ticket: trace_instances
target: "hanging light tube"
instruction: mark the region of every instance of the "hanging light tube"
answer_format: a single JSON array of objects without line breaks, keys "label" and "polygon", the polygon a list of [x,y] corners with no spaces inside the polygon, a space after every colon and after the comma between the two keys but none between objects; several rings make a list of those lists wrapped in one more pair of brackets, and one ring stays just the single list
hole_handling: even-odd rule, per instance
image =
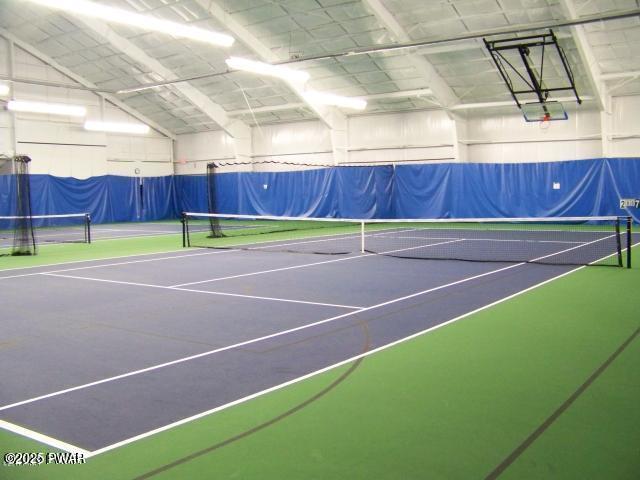
[{"label": "hanging light tube", "polygon": [[308,73],[300,70],[295,70],[284,66],[274,65],[262,62],[236,57],[231,57],[226,60],[226,62],[229,68],[278,78],[285,80],[303,84],[308,81],[310,77]]},{"label": "hanging light tube", "polygon": [[144,15],[127,10],[116,8],[85,0],[29,0],[33,2],[48,7],[83,16],[95,18],[111,23],[116,23],[138,28],[203,42],[224,47],[231,47],[235,40],[232,36],[217,32],[161,19],[148,15]]},{"label": "hanging light tube", "polygon": [[81,106],[65,104],[49,103],[29,101],[11,100],[7,104],[8,110],[18,112],[33,113],[57,115],[75,117],[85,117],[87,112],[85,107]]},{"label": "hanging light tube", "polygon": [[364,110],[368,104],[364,99],[351,97],[346,97],[319,91],[311,90],[304,91],[304,97],[311,103],[334,106],[358,110]]},{"label": "hanging light tube", "polygon": [[148,125],[140,123],[126,123],[114,122],[92,121],[86,121],[84,125],[85,130],[101,132],[114,133],[137,134],[145,134],[149,133],[150,129]]},{"label": "hanging light tube", "polygon": [[2,83],[0,83],[0,96],[6,96],[9,94],[10,90],[9,85]]}]

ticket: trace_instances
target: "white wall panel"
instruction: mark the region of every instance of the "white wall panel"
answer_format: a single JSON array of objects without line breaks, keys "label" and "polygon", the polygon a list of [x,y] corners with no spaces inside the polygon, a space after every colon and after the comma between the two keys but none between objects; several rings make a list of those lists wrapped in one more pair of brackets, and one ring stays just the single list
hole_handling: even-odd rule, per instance
[{"label": "white wall panel", "polygon": [[368,116],[350,117],[349,122],[349,141],[351,148],[394,146],[418,146],[452,144],[452,122],[443,111],[421,111],[415,112]]},{"label": "white wall panel", "polygon": [[578,111],[569,112],[569,120],[549,122],[545,130],[539,123],[526,123],[520,114],[504,114],[491,117],[470,117],[467,123],[468,162],[493,162],[500,163],[557,161],[593,158],[602,156],[602,147],[600,135],[600,115],[598,111],[582,108]]},{"label": "white wall panel", "polygon": [[101,145],[106,147],[106,142],[105,135],[101,133],[85,131],[82,127],[80,123],[55,122],[40,120],[34,120],[38,117],[32,115],[28,117],[22,114],[18,114],[16,121],[16,133],[18,142],[65,144]]},{"label": "white wall panel", "polygon": [[128,160],[143,162],[160,162],[171,163],[172,157],[170,152],[171,144],[171,140],[163,138],[135,137],[133,136],[105,134],[104,139],[107,146],[107,154],[109,160],[119,160],[123,161]]},{"label": "white wall panel", "polygon": [[349,152],[349,162],[360,163],[370,163],[409,162],[413,163],[423,161],[442,161],[449,162],[454,161],[452,146],[445,147],[413,148],[390,148],[368,149]]},{"label": "white wall panel", "polygon": [[599,158],[601,154],[601,140],[585,140],[577,142],[571,140],[548,143],[521,143],[487,144],[473,145],[469,146],[469,159],[475,163],[518,163],[537,162],[560,161],[580,159]]},{"label": "white wall panel", "polygon": [[612,102],[613,108],[613,128],[616,133],[640,133],[640,96],[627,96],[623,97],[614,97]]},{"label": "white wall panel", "polygon": [[13,149],[11,144],[10,119],[10,115],[8,112],[0,110],[0,154],[10,155]]},{"label": "white wall panel", "polygon": [[542,140],[547,137],[558,138],[569,138],[582,137],[590,135],[596,135],[600,133],[600,121],[599,112],[595,110],[588,110],[584,106],[578,111],[569,113],[569,119],[565,121],[550,121],[547,130],[541,129],[539,122],[527,123],[519,113],[480,117],[470,117],[468,124],[468,139],[474,140],[479,139],[484,140],[507,141],[530,140]]},{"label": "white wall panel", "polygon": [[163,176],[172,175],[174,172],[173,167],[171,163],[155,163],[135,161],[121,161],[107,160],[108,173],[112,175],[133,176],[140,176],[144,177],[157,176]]},{"label": "white wall panel", "polygon": [[234,158],[233,139],[227,135],[224,131],[213,131],[194,134],[179,135],[176,144],[176,161],[210,161],[218,159],[225,159],[230,160]]},{"label": "white wall panel", "polygon": [[253,156],[289,155],[303,153],[323,153],[332,150],[330,131],[324,124],[318,121],[305,121],[305,122],[281,124],[256,127],[252,129],[253,147]]},{"label": "white wall panel", "polygon": [[176,144],[175,162],[174,166],[176,174],[201,174],[206,173],[206,164],[216,160],[223,161],[234,161],[235,157],[234,146],[234,140],[222,130],[193,134],[179,135]]},{"label": "white wall panel", "polygon": [[640,96],[627,96],[625,97],[618,97],[613,99],[613,119],[611,145],[611,156],[618,157],[640,157]]},{"label": "white wall panel", "polygon": [[5,39],[0,39],[0,74],[8,75],[8,60],[7,62],[8,56],[8,43]]},{"label": "white wall panel", "polygon": [[351,117],[349,121],[349,162],[389,162],[394,161],[437,160],[446,159],[451,162],[454,158],[453,141],[454,133],[452,120],[442,111],[422,111],[417,112]]},{"label": "white wall panel", "polygon": [[[84,120],[58,116],[16,113],[16,137],[18,144],[18,152],[32,157],[31,172],[37,173],[84,178],[105,174],[134,175],[137,167],[142,175],[169,175],[173,173],[173,146],[171,140],[152,130],[148,135],[140,136],[116,135],[85,131],[83,127]],[[88,109],[87,119],[139,123],[135,118],[107,102],[102,109],[100,98],[91,92],[77,89],[14,83],[14,99],[81,105]],[[16,47],[15,52],[15,75],[19,77],[61,83],[73,84],[73,81],[24,51]],[[0,112],[0,152],[10,152],[10,140],[8,114]]]},{"label": "white wall panel", "polygon": [[29,171],[34,174],[49,174],[61,177],[73,177],[82,179],[107,174],[106,148],[102,147],[37,144],[19,144],[20,153],[28,155],[32,160]]}]

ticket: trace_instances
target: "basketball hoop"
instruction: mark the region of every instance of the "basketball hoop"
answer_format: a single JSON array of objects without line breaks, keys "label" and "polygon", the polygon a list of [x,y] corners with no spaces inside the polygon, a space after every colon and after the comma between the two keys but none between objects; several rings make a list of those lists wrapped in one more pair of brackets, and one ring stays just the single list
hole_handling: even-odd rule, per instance
[{"label": "basketball hoop", "polygon": [[541,130],[546,130],[549,128],[551,119],[551,114],[547,113],[545,113],[540,121],[539,125]]}]

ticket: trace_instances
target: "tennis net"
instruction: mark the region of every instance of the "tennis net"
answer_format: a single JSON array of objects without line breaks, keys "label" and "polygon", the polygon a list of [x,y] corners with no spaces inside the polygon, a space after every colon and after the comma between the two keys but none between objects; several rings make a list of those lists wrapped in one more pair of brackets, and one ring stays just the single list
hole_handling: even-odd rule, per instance
[{"label": "tennis net", "polygon": [[63,243],[91,243],[91,222],[89,214],[82,213],[80,214],[42,215],[20,216],[0,216],[0,252],[13,249],[15,232],[23,223],[28,222],[32,224],[34,232],[33,246],[40,244]]},{"label": "tennis net", "polygon": [[631,266],[631,217],[582,217],[471,219],[347,219],[233,215],[185,212],[182,217],[183,229],[183,247],[193,247],[331,254],[355,254],[368,253],[406,258],[434,260],[438,259],[492,262],[520,262],[565,265],[590,265]]}]

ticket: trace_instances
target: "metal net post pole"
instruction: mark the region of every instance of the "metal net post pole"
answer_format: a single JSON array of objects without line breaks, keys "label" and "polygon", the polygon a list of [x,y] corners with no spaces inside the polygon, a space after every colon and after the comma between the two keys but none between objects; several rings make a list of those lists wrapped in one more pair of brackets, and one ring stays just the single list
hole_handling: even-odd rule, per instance
[{"label": "metal net post pole", "polygon": [[632,255],[632,217],[628,215],[626,224],[627,240],[627,268],[631,269],[632,263],[631,257]]}]

